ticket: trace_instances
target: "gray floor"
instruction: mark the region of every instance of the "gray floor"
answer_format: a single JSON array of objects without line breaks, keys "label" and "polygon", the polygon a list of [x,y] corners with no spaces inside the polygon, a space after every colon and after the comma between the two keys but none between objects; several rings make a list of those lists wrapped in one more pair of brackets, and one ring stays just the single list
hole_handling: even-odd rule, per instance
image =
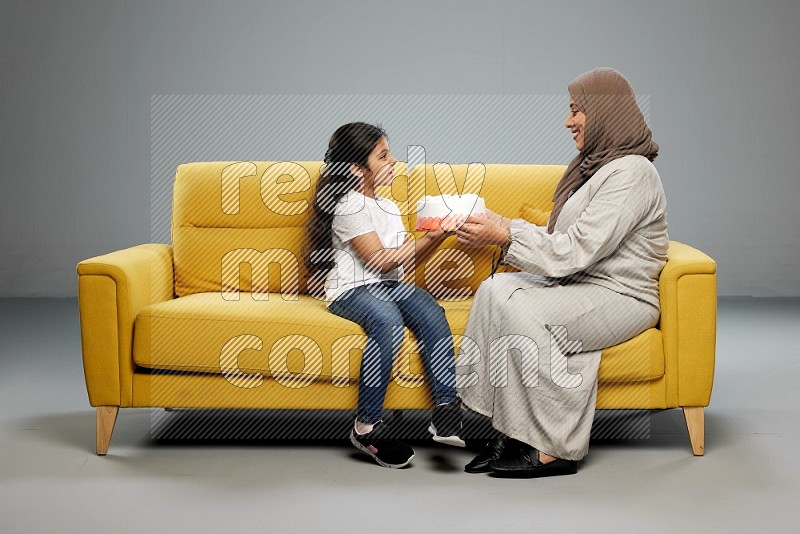
[{"label": "gray floor", "polygon": [[461,472],[473,452],[415,441],[417,455],[411,469],[387,470],[365,461],[344,442],[151,440],[151,410],[121,410],[108,457],[94,456],[94,412],[88,405],[82,373],[76,300],[0,299],[0,402],[3,408],[0,418],[0,532],[258,532],[353,531],[360,522],[375,532],[527,532],[550,527],[563,531],[666,532],[710,532],[751,529],[767,532],[794,531],[800,474],[796,459],[800,421],[797,397],[800,368],[800,300],[770,299],[720,299],[716,380],[712,402],[706,413],[706,457],[692,457],[682,415],[677,409],[652,414],[649,440],[595,440],[577,476],[540,480],[503,480]]}]

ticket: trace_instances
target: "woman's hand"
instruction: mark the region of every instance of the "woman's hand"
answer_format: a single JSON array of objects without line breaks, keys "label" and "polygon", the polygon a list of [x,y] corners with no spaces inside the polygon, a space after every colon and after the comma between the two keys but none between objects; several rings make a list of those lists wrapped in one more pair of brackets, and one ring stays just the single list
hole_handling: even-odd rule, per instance
[{"label": "woman's hand", "polygon": [[490,245],[504,245],[508,238],[508,230],[498,223],[493,222],[485,218],[473,217],[469,217],[455,233],[461,245],[471,248],[475,248]]},{"label": "woman's hand", "polygon": [[511,219],[505,217],[487,208],[486,213],[486,217],[489,221],[499,225],[505,229],[509,228],[511,221]]},{"label": "woman's hand", "polygon": [[503,217],[495,212],[487,208],[486,211],[486,218],[490,221],[497,224],[501,223],[503,219]]}]

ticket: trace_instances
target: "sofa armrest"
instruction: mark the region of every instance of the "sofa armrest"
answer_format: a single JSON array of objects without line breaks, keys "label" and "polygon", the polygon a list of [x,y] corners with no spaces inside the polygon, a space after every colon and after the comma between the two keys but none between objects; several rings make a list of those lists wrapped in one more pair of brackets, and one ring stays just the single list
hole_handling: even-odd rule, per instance
[{"label": "sofa armrest", "polygon": [[670,241],[668,260],[660,276],[661,331],[663,337],[667,386],[667,404],[674,406],[705,406],[709,404],[714,375],[717,307],[716,264],[712,258],[697,249],[675,241]]},{"label": "sofa armrest", "polygon": [[132,377],[134,369],[132,354],[132,338],[134,321],[140,310],[147,305],[172,299],[174,283],[172,246],[163,244],[144,244],[82,261],[77,265],[79,306],[84,372],[91,406],[108,405],[129,406],[132,398]]}]

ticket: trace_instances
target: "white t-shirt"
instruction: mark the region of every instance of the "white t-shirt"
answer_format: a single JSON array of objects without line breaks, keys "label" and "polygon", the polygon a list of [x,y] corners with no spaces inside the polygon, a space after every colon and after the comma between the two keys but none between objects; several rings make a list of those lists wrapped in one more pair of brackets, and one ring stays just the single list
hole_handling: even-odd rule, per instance
[{"label": "white t-shirt", "polygon": [[325,300],[330,303],[347,290],[360,286],[380,282],[384,280],[400,280],[403,275],[402,265],[384,274],[376,270],[368,268],[350,243],[351,239],[375,231],[384,248],[397,248],[404,242],[406,232],[399,209],[392,201],[377,195],[374,200],[356,191],[351,191],[338,202],[335,208],[332,226],[332,241],[335,265],[327,274],[325,282]]}]

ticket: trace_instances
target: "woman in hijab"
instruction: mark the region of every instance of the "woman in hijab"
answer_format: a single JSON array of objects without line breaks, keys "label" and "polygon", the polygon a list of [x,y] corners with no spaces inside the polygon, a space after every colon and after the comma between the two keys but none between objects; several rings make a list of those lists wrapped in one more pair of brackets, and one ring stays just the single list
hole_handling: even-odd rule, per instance
[{"label": "woman in hijab", "polygon": [[659,153],[627,79],[613,68],[599,68],[582,74],[569,84],[570,110],[564,124],[572,133],[578,152],[556,187],[553,210],[546,229],[521,220],[470,218],[456,233],[463,246],[502,246],[502,262],[520,271],[497,274],[482,283],[474,299],[461,348],[459,394],[466,407],[489,418],[500,435],[464,468],[468,473],[493,472],[496,476],[535,477],[577,473],[577,462],[587,454],[596,401],[598,369],[602,349],[619,344],[656,325],[659,319],[658,277],[666,261],[668,245],[665,197],[659,175],[651,162]]}]

